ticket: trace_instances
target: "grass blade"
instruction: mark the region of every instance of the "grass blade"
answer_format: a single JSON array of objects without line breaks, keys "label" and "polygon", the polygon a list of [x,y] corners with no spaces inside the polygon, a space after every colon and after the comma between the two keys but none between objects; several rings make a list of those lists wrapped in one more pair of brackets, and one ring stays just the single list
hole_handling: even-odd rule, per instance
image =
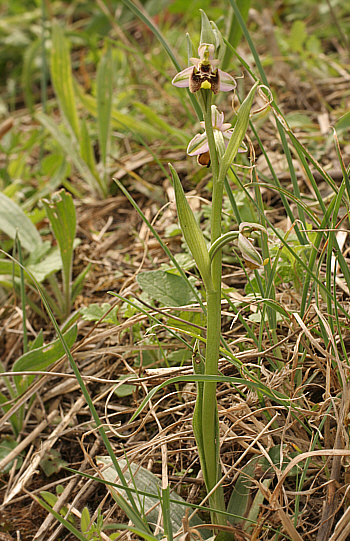
[{"label": "grass blade", "polygon": [[109,45],[106,52],[102,57],[98,65],[96,82],[97,88],[97,111],[98,115],[99,137],[101,158],[104,169],[104,185],[107,181],[106,174],[106,164],[109,142],[110,127],[112,107],[113,80],[112,69],[112,57],[111,48]]}]

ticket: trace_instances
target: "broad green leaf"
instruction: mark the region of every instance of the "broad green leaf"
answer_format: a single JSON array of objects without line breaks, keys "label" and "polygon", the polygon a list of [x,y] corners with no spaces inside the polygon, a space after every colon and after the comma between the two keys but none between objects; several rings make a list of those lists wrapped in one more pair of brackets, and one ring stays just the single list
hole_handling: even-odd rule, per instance
[{"label": "broad green leaf", "polygon": [[231,495],[226,511],[237,516],[235,517],[230,517],[229,521],[234,524],[242,521],[239,517],[244,517],[246,513],[250,498],[250,493],[254,478],[254,472],[257,465],[265,461],[265,458],[258,457],[254,458],[245,465],[241,473],[235,483],[234,489]]},{"label": "broad green leaf", "polygon": [[[38,260],[34,260],[34,262],[27,261],[25,264],[25,269],[29,271],[39,283],[43,282],[50,275],[62,269],[62,259],[58,247],[55,247],[46,255]],[[11,276],[14,268],[14,274],[17,278],[20,274],[20,269],[19,265],[15,264],[11,261],[3,259],[0,259],[0,275],[4,275]],[[81,243],[80,239],[75,239],[73,245],[74,249]],[[33,281],[26,275],[25,275],[29,282]]]},{"label": "broad green leaf", "polygon": [[73,83],[71,63],[69,49],[63,30],[60,25],[54,24],[52,28],[51,72],[51,77],[55,92],[60,104],[63,113],[78,141],[80,132],[78,115],[77,115]]},{"label": "broad green leaf", "polygon": [[224,179],[230,166],[233,162],[245,136],[249,124],[250,114],[255,93],[258,86],[258,81],[253,86],[245,99],[242,103],[237,114],[237,120],[231,137],[225,153],[222,158],[219,170],[219,178]]},{"label": "broad green leaf", "polygon": [[[42,500],[35,495],[34,498],[38,504],[42,507],[48,512],[52,514],[58,522],[59,522],[77,538],[81,541],[87,541],[86,537],[75,527],[75,522],[74,515],[70,514],[69,513],[68,520],[64,518],[68,511],[68,507],[64,505],[58,514],[46,501]],[[44,491],[42,494],[45,499],[45,494],[52,494]],[[49,498],[51,496],[46,496]]]},{"label": "broad green leaf", "polygon": [[83,533],[86,533],[88,530],[90,523],[90,515],[87,507],[84,507],[82,511],[81,518],[81,529]]},{"label": "broad green leaf", "polygon": [[[232,524],[236,524],[242,521],[238,517],[246,517],[248,510],[251,521],[246,523],[248,529],[252,522],[256,520],[260,508],[256,505],[254,510],[251,499],[251,490],[256,487],[256,483],[254,482],[255,472],[259,467],[262,476],[266,475],[271,481],[274,475],[274,469],[266,457],[261,456],[252,459],[244,466],[236,482],[227,507],[227,512],[238,516],[228,518]],[[269,454],[272,463],[276,465],[278,469],[284,470],[292,459],[298,453],[292,453],[288,456],[283,455],[282,468],[280,464],[280,459],[281,449],[279,444],[270,449]],[[299,465],[290,471],[289,476],[295,476],[300,470]],[[267,474],[272,474],[272,477]]]},{"label": "broad green leaf", "polygon": [[39,121],[50,133],[57,144],[61,147],[67,158],[71,160],[79,172],[90,186],[90,188],[99,193],[101,192],[101,188],[97,180],[89,168],[87,164],[79,154],[71,140],[60,130],[55,122],[48,116],[43,113],[38,112],[36,116]]},{"label": "broad green leaf", "polygon": [[14,239],[16,235],[16,231],[18,231],[18,236],[23,248],[29,252],[32,252],[36,247],[42,243],[42,240],[39,232],[21,208],[21,207],[4,194],[0,192],[0,230],[7,234],[10,238]]},{"label": "broad green leaf", "polygon": [[30,350],[36,349],[41,347],[44,345],[43,336],[43,330],[41,329],[35,339],[29,344],[30,346]]},{"label": "broad green leaf", "polygon": [[[114,391],[115,393],[118,397],[122,397],[131,396],[135,390],[135,386],[134,385],[130,385],[126,384],[121,385]],[[134,374],[125,374],[120,377],[120,380],[128,379],[134,379],[138,377]]]},{"label": "broad green leaf", "polygon": [[[48,504],[52,507],[57,503],[58,497],[54,494],[51,493],[47,491],[40,491],[40,494]],[[60,510],[59,513],[60,516],[65,517],[69,511],[68,507],[64,505]],[[75,519],[73,514],[71,513],[70,512],[67,518],[68,522],[74,525],[75,525]]]},{"label": "broad green leaf", "polygon": [[99,128],[99,138],[101,155],[103,166],[106,167],[106,162],[108,150],[112,105],[113,79],[112,66],[113,68],[111,49],[109,45],[106,52],[102,57],[98,66],[96,78],[98,124]]},{"label": "broad green leaf", "polygon": [[[36,349],[34,349],[24,354],[18,359],[15,362],[12,369],[14,372],[43,370],[65,355],[65,351],[60,339],[58,338],[49,344]],[[23,393],[33,380],[35,376],[14,376],[14,379],[18,394]],[[73,346],[77,336],[77,326],[75,325],[64,334],[64,338],[69,348]]]},{"label": "broad green leaf", "polygon": [[[0,443],[0,461],[8,456],[9,453],[17,447],[18,443],[12,437],[8,436],[3,436]],[[11,469],[13,465],[14,461],[13,460],[0,472],[4,473],[8,473]],[[23,460],[20,454],[16,459],[17,460],[16,467],[16,471],[21,467]]]},{"label": "broad green leaf", "polygon": [[304,21],[300,20],[294,21],[292,26],[289,40],[292,51],[299,52],[299,53],[303,51],[303,47],[306,40],[308,36],[306,29],[306,25]]},{"label": "broad green leaf", "polygon": [[45,208],[46,213],[49,219],[54,234],[59,246],[62,262],[63,287],[64,289],[66,315],[69,315],[71,298],[70,293],[70,286],[72,270],[73,254],[73,246],[76,228],[76,215],[73,200],[71,194],[62,189],[57,193],[53,195],[51,201],[43,199],[42,202]]},{"label": "broad green leaf", "polygon": [[45,453],[45,455],[40,462],[40,466],[44,472],[47,477],[57,473],[64,467],[68,466],[68,463],[62,458],[59,450],[54,449],[50,449],[50,451]]},{"label": "broad green leaf", "polygon": [[12,270],[14,269],[14,275],[18,277],[20,275],[19,266],[11,261],[2,259],[0,259],[0,275],[8,275],[8,276],[12,274]]},{"label": "broad green leaf", "polygon": [[[141,492],[145,492],[156,495],[155,497],[140,495],[138,504],[140,512],[147,513],[159,500],[159,496],[161,489],[161,480],[148,470],[143,467],[133,463],[124,473],[125,479],[129,482],[129,486],[133,487]],[[170,502],[170,518],[174,533],[182,527],[182,519],[184,518],[186,507],[181,504],[186,502],[175,492],[171,492],[170,496],[171,500],[175,500],[179,503]],[[118,483],[120,482],[116,471],[112,465],[109,457],[97,457],[96,461],[97,465],[110,466],[105,469],[101,470],[102,477],[107,481]],[[157,506],[147,514],[147,519],[150,524],[156,524],[159,513],[159,507]],[[108,485],[108,489],[113,497],[117,491],[127,499],[127,496],[124,490],[114,488]],[[193,527],[203,523],[196,514],[189,523]],[[208,539],[212,535],[209,530],[201,529],[200,531],[203,539]],[[125,468],[126,464],[126,459],[119,459],[120,468]]]},{"label": "broad green leaf", "polygon": [[184,306],[196,301],[196,300],[187,282],[180,276],[160,270],[152,271],[140,273],[137,277],[137,281],[141,287],[149,296],[167,306]]},{"label": "broad green leaf", "polygon": [[[177,312],[176,314],[182,321],[175,320],[170,316],[167,322],[169,326],[188,331],[192,331],[194,326],[206,327],[206,316],[201,312],[194,312],[184,311],[182,312]],[[181,353],[181,350],[178,350],[168,355],[168,360],[174,358],[175,360],[177,356]],[[186,356],[189,351],[186,349]],[[184,355],[183,351],[182,355]]]},{"label": "broad green leaf", "polygon": [[[86,321],[99,321],[107,312],[112,306],[108,303],[104,303],[100,305],[96,303],[93,303],[88,306],[81,308],[80,313],[82,314],[82,318]],[[117,306],[102,320],[106,323],[119,324],[116,316],[117,312]]]},{"label": "broad green leaf", "polygon": [[52,507],[56,504],[58,499],[57,496],[47,491],[40,491],[41,496],[42,496],[47,503]]}]

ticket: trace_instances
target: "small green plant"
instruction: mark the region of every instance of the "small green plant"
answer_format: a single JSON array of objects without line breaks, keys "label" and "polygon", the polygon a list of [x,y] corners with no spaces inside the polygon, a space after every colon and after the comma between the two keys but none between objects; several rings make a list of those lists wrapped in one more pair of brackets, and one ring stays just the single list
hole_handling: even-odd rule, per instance
[{"label": "small green plant", "polygon": [[[25,254],[22,261],[23,265],[40,284],[48,280],[50,287],[43,287],[44,294],[56,316],[62,321],[70,315],[73,302],[81,290],[85,277],[90,268],[89,264],[72,282],[72,267],[74,250],[80,241],[75,238],[76,228],[76,214],[71,194],[62,189],[52,196],[51,200],[43,199],[43,205],[58,246],[54,247],[49,241],[44,241],[35,226],[22,208],[4,194],[0,192],[0,229],[13,240],[4,245],[6,252],[10,250],[17,235]],[[18,290],[20,286],[20,267],[7,259],[4,251],[0,260],[0,284],[5,288]],[[26,301],[38,313],[43,315],[39,307],[31,299],[28,294]],[[33,282],[29,274],[24,273],[26,284],[33,288]],[[56,276],[57,271],[62,271],[62,287]],[[13,273],[14,279],[9,278]]]},{"label": "small green plant", "polygon": [[76,228],[76,214],[71,194],[63,190],[52,196],[51,200],[43,199],[42,201],[54,235],[59,247],[62,264],[62,291],[61,291],[54,276],[51,282],[54,294],[55,294],[59,312],[58,312],[60,319],[67,318],[71,311],[72,303],[81,289],[83,281],[90,267],[88,266],[80,273],[76,279],[72,283],[72,270]]}]

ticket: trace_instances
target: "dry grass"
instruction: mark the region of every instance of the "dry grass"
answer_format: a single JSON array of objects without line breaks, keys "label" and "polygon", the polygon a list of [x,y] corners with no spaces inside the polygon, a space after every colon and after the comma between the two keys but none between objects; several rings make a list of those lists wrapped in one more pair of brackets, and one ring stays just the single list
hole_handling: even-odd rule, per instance
[{"label": "dry grass", "polygon": [[[284,369],[273,371],[274,350],[265,332],[262,350],[257,350],[226,301],[222,302],[222,330],[233,354],[248,368],[259,367],[262,383],[274,391],[283,393],[291,399],[284,405],[260,396],[243,385],[235,388],[226,382],[218,387],[223,482],[228,498],[244,466],[255,456],[265,457],[271,464],[268,474],[256,467],[251,492],[251,504],[259,488],[264,497],[256,523],[249,533],[236,530],[236,539],[262,540],[344,541],[350,538],[350,521],[348,488],[349,446],[348,428],[350,401],[347,367],[321,339],[317,321],[327,314],[327,304],[312,304],[304,320],[297,316],[301,296],[292,287],[282,284],[277,291],[276,300],[297,315],[280,323],[277,332]],[[167,387],[148,404],[148,408],[132,424],[128,421],[150,389],[171,377],[191,373],[191,365],[164,367],[165,359],[161,358],[151,366],[143,367],[143,359],[148,352],[160,349],[145,339],[135,340],[134,331],[136,325],[144,334],[154,332],[166,352],[182,348],[167,332],[169,314],[180,317],[172,307],[150,308],[144,309],[162,321],[164,327],[149,331],[151,319],[141,311],[129,317],[119,314],[119,326],[78,320],[78,341],[72,351],[117,456],[142,465],[165,480],[189,502],[202,506],[207,501],[191,424],[196,388],[191,384]],[[93,457],[104,453],[99,436],[67,360],[63,358],[33,382],[28,390],[0,421],[0,431],[4,437],[10,432],[8,418],[32,397],[18,445],[6,462],[15,461],[10,473],[1,477],[0,540],[20,540],[52,541],[63,538],[62,528],[53,517],[44,513],[30,497],[45,489],[54,492],[58,484],[65,486],[54,509],[67,505],[77,517],[87,504],[93,514],[100,505],[109,521],[118,522],[126,521],[100,481]],[[75,309],[95,303],[112,302],[108,290],[139,297],[140,292],[136,277],[141,270],[154,270],[169,261],[124,196],[118,195],[101,202],[87,198],[76,202],[80,245],[75,254],[74,275],[78,274],[87,263],[93,263],[82,293],[76,302]],[[117,162],[115,176],[126,184],[163,239],[167,227],[177,221],[171,187],[147,152],[130,150]],[[292,88],[286,88],[275,73],[275,85],[279,90],[279,102],[285,113],[299,109],[308,114],[312,126],[306,134],[301,127],[295,129],[300,141],[310,143],[311,137],[320,137],[334,120],[324,106],[325,102],[337,111],[349,84],[349,75],[345,72],[333,79],[301,82],[294,78]],[[0,345],[2,361],[9,372],[22,347],[22,312],[10,294],[0,309],[1,318]],[[186,188],[191,190],[191,203],[199,210],[210,196],[205,187],[208,176],[195,186],[184,172],[189,165],[191,174],[196,166],[180,152],[162,151],[162,161],[172,162],[183,175]],[[281,151],[272,116],[258,131],[282,182],[288,188],[290,179],[284,166],[278,167]],[[39,466],[41,459],[49,454],[55,448],[70,467],[94,476],[94,481],[62,469],[47,480]],[[225,263],[223,285],[235,289],[230,295],[233,302],[244,299],[245,275],[237,264]],[[263,195],[271,222],[285,231],[290,227],[275,192],[264,188]],[[335,151],[329,147],[319,159],[336,182],[342,177]],[[43,324],[46,342],[52,338],[52,328],[29,310],[28,316],[30,340],[34,338]],[[131,397],[119,398],[115,392],[123,375],[131,376],[135,389]],[[340,277],[337,282],[337,299],[349,312],[349,291]],[[239,370],[223,358],[219,368],[224,375],[239,376]],[[298,180],[301,190],[311,195],[303,168],[297,163]],[[280,466],[272,463],[268,451],[279,444],[281,451]],[[180,236],[165,240],[173,253],[181,252]],[[246,319],[257,310],[253,301],[240,313]],[[350,342],[350,331],[344,319],[343,340],[348,349]],[[337,337],[333,336],[324,318],[330,344],[337,350]],[[299,453],[283,470],[283,456]],[[299,501],[298,521],[294,524],[290,517],[294,515],[296,497]],[[16,458],[22,452],[24,457],[20,469],[16,470]],[[320,181],[319,191],[326,197],[328,187]],[[301,465],[297,476],[289,475],[297,464]],[[258,169],[264,171],[263,158],[258,157]],[[305,478],[300,492],[297,487],[304,471]],[[343,251],[348,254],[348,241],[345,235]],[[32,299],[40,305],[40,298],[31,292]],[[349,157],[349,147],[344,147],[345,159]],[[191,306],[188,311],[200,310],[199,306]],[[121,301],[115,300],[112,306],[121,306]],[[271,528],[281,532],[276,538]]]}]

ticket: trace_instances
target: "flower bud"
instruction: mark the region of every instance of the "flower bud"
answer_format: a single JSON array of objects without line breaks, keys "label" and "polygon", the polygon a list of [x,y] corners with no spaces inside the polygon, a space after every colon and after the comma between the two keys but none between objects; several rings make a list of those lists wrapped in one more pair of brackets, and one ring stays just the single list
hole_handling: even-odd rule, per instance
[{"label": "flower bud", "polygon": [[212,44],[216,49],[217,43],[216,37],[209,20],[206,14],[203,10],[200,10],[201,14],[201,29],[200,44],[206,43],[207,44]]},{"label": "flower bud", "polygon": [[238,237],[238,247],[240,251],[246,266],[250,269],[257,269],[263,265],[263,261],[260,255],[249,240],[241,232]]}]

